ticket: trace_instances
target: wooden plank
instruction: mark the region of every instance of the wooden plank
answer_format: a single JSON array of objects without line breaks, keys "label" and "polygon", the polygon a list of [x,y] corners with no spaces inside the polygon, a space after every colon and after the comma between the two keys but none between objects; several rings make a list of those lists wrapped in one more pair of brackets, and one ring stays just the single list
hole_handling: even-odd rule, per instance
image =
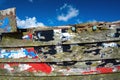
[{"label": "wooden plank", "polygon": [[[10,80],[8,79],[15,80],[19,80],[20,79],[25,80],[23,79],[28,80],[40,80],[38,79],[43,80],[49,80],[47,79],[52,80],[101,80],[101,79],[105,80],[109,79],[107,80],[119,80],[120,79],[120,75],[119,77],[120,73],[114,73],[112,74],[103,74],[95,75],[91,75],[87,76],[89,75],[81,76],[56,76],[50,77],[52,76],[48,77],[47,76],[43,77],[38,77],[40,76],[36,77],[37,76],[33,77],[27,77],[23,76],[25,77],[11,76],[0,76],[0,79],[3,80],[5,79]],[[117,76],[117,77],[116,78],[116,76]]]},{"label": "wooden plank", "polygon": [[[41,77],[37,76],[39,77],[35,76],[36,77],[29,76],[31,77],[25,76],[21,77],[17,76],[0,76],[0,79],[3,80],[5,79],[10,80],[8,79],[15,80],[19,80],[20,79],[25,80],[23,79],[28,80],[40,80],[38,79],[43,80],[49,80],[47,79],[52,80],[101,80],[101,79],[105,80],[109,79],[107,80],[119,80],[120,79],[120,75],[119,77],[120,73],[112,73],[110,74],[105,74],[93,75],[89,75],[79,76],[81,75],[77,76],[48,76],[50,77],[46,76],[43,77],[39,76]],[[116,76],[117,76],[117,77],[116,78]]]},{"label": "wooden plank", "polygon": [[49,63],[33,62],[12,62],[0,63],[0,75],[3,76],[66,76],[70,75],[68,76],[77,75],[86,75],[99,74],[103,74],[112,73],[119,72],[120,70],[120,60],[110,59],[112,60],[108,59],[110,60],[94,61],[78,62],[70,61],[72,62],[67,62],[51,63],[53,62]]},{"label": "wooden plank", "polygon": [[15,8],[7,8],[9,9],[1,10],[0,11],[0,33],[4,33],[15,32],[17,31],[16,24],[16,19]]},{"label": "wooden plank", "polygon": [[119,41],[120,39],[119,34],[120,36],[118,29],[120,28],[118,27],[114,29],[102,30],[97,31],[93,31],[89,32],[90,31],[84,31],[80,33],[76,32],[76,33],[71,31],[70,28],[66,29],[67,28],[63,29],[54,29],[48,30],[50,29],[46,30],[34,31],[34,28],[33,30],[29,30],[26,32],[11,33],[7,34],[2,34],[2,41],[0,43],[0,47],[11,47],[28,46],[37,46],[50,45],[67,44],[78,44],[83,43],[87,44],[88,43],[105,42],[115,41]]},{"label": "wooden plank", "polygon": [[1,55],[0,56],[0,60],[1,62],[5,62],[9,61],[13,62],[17,61],[15,62],[52,62],[69,61],[75,61],[88,60],[92,60],[107,59],[116,58],[120,58],[120,49],[119,49],[120,47],[118,43],[112,42],[110,43],[105,43],[89,44],[77,44],[61,45],[54,45],[40,46],[32,47],[34,46],[30,47],[12,47],[14,48],[7,47],[5,48],[1,47],[0,51]]}]

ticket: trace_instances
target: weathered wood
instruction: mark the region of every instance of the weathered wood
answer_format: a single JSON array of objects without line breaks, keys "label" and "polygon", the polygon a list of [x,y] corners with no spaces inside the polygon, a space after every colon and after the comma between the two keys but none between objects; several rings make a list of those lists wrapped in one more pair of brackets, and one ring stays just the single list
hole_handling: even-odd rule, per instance
[{"label": "weathered wood", "polygon": [[68,76],[77,75],[84,75],[99,74],[103,74],[112,73],[119,72],[120,70],[120,60],[110,59],[112,60],[108,59],[110,60],[95,61],[77,62],[72,61],[70,62],[64,62],[54,63],[50,63],[30,62],[23,63],[21,62],[22,63],[12,62],[0,63],[0,75],[3,76],[3,75],[6,76],[66,76],[70,75]]},{"label": "weathered wood", "polygon": [[[72,61],[89,60],[94,60],[105,59],[116,58],[120,58],[120,49],[119,49],[120,47],[119,42],[112,42],[110,43],[105,43],[89,44],[77,44],[61,45],[53,45],[30,47],[17,47],[11,48],[9,47],[5,48],[1,48],[0,51],[1,54],[0,57],[1,62],[5,62],[9,61],[10,63],[10,61],[15,62],[51,62],[68,61]],[[107,46],[104,45],[106,44]]]},{"label": "weathered wood", "polygon": [[0,76],[0,79],[3,80],[5,79],[10,80],[8,79],[15,80],[21,80],[19,79],[26,80],[40,80],[38,79],[43,80],[107,80],[105,79],[112,80],[119,80],[120,79],[120,75],[119,77],[120,73],[113,73],[111,74],[106,74],[92,75],[86,75],[82,76],[84,75],[80,76],[81,75],[77,76],[52,76],[48,77],[48,76],[41,77],[37,76],[39,77],[35,76],[34,77],[30,76],[32,77],[28,76],[30,77],[26,76],[21,77],[15,76]]},{"label": "weathered wood", "polygon": [[[3,39],[0,43],[0,76],[15,76],[20,77],[20,76],[24,77],[37,76],[68,76],[83,75],[83,76],[87,75],[87,76],[95,74],[100,74],[115,73],[120,72],[120,41],[120,23],[90,23],[74,25],[70,26],[66,26],[59,28],[60,27],[52,28],[39,28],[41,27],[30,29],[18,29],[16,33],[15,9],[12,9],[12,13],[10,8],[6,10],[0,11],[0,32],[2,36],[0,36],[0,40]],[[7,20],[8,25],[7,23],[3,25],[3,20]],[[9,26],[10,30],[6,30],[6,26]]]},{"label": "weathered wood", "polygon": [[0,33],[5,33],[16,32],[17,30],[16,23],[16,19],[15,8],[8,8],[10,9],[0,10]]},{"label": "weathered wood", "polygon": [[[55,29],[51,30],[46,30],[42,31],[42,30],[36,32],[35,30],[33,33],[28,32],[26,33],[16,33],[18,34],[13,33],[7,34],[3,34],[2,39],[2,41],[0,43],[0,47],[12,47],[27,46],[38,46],[51,45],[66,44],[75,44],[80,43],[78,44],[83,43],[90,43],[103,42],[118,41],[120,40],[120,36],[119,38],[120,33],[117,30],[117,28],[113,29],[105,30],[96,31],[92,32],[94,31],[88,32],[90,31],[84,31],[80,33],[76,33],[72,32],[69,31],[69,27],[64,34],[64,32],[61,32],[59,31],[61,31],[63,29],[53,30]],[[22,39],[23,37],[24,39],[24,40]],[[27,40],[25,39],[28,38]]]}]

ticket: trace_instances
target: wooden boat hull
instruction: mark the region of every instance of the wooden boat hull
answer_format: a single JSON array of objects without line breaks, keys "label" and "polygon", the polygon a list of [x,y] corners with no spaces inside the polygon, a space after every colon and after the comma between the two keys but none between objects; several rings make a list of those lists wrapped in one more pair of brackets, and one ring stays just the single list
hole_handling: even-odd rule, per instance
[{"label": "wooden boat hull", "polygon": [[60,62],[52,63],[54,62],[49,63],[33,62],[12,62],[0,63],[0,75],[4,75],[21,76],[62,76],[79,75],[83,75],[100,74],[104,74],[111,73],[120,72],[120,60],[110,59],[112,60],[108,59],[110,60],[96,61],[90,61],[78,62],[74,61],[68,62]]}]

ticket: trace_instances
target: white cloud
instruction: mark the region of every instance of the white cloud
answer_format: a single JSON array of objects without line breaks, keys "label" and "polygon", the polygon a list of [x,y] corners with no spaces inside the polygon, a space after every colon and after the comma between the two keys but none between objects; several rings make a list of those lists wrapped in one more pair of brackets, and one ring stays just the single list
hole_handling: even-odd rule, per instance
[{"label": "white cloud", "polygon": [[29,28],[41,26],[46,26],[41,22],[37,22],[36,17],[29,18],[31,17],[26,17],[26,19],[24,20],[22,20],[17,17],[17,24],[18,28]]},{"label": "white cloud", "polygon": [[60,21],[67,21],[72,18],[78,16],[79,12],[79,9],[78,11],[75,7],[74,9],[71,5],[64,4],[61,8],[60,6],[60,11],[63,11],[61,10],[66,9],[67,13],[65,14],[66,13],[61,13],[61,14],[57,16],[57,19]]},{"label": "white cloud", "polygon": [[60,10],[61,10],[67,7],[67,6],[66,2],[61,8],[60,6]]},{"label": "white cloud", "polygon": [[33,1],[34,0],[30,0],[28,1],[32,3]]}]

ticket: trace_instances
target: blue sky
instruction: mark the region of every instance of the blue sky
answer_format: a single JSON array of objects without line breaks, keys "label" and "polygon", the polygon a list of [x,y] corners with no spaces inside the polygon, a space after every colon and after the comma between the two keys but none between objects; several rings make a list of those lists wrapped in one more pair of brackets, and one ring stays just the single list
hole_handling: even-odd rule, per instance
[{"label": "blue sky", "polygon": [[56,26],[72,24],[80,23],[84,22],[93,21],[116,21],[120,20],[120,0],[0,0],[0,10],[7,9],[7,8],[16,7],[16,12],[18,24],[19,26],[23,27],[25,26],[26,28],[28,23],[29,27],[31,25],[36,26],[40,25],[41,26]]}]

